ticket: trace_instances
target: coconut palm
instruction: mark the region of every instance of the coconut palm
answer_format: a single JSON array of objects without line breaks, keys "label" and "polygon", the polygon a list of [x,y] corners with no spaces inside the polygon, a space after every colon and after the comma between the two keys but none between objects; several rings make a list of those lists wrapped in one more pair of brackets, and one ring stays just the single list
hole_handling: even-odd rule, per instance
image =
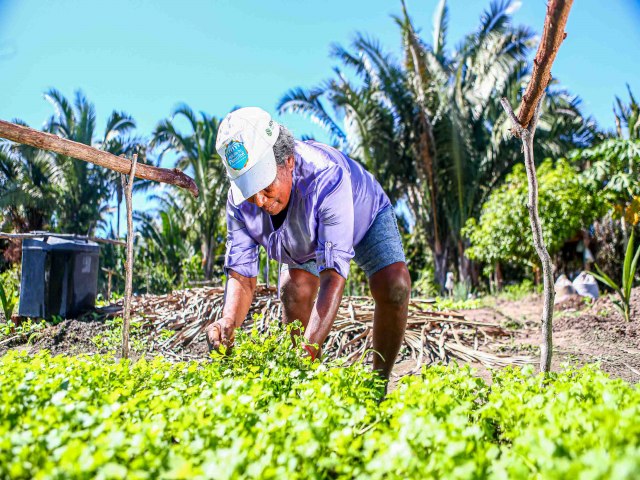
[{"label": "coconut palm", "polygon": [[[63,155],[55,154],[56,162],[61,169],[66,192],[61,198],[57,211],[59,229],[73,233],[88,233],[104,223],[104,217],[107,212],[109,199],[113,196],[118,196],[118,204],[121,200],[120,181],[119,175],[112,171],[89,163],[75,160]],[[73,105],[57,90],[51,89],[44,96],[54,106],[55,112],[47,123],[46,129],[62,137],[107,151],[116,155],[130,154],[137,149],[141,142],[138,138],[129,136],[135,128],[135,121],[124,113],[114,111],[108,119],[103,136],[97,138],[95,109],[81,91],[76,91]]]},{"label": "coconut palm", "polygon": [[[378,43],[361,35],[357,37],[350,50],[337,46],[332,47],[332,54],[345,67],[356,72],[357,81],[348,80],[340,69],[336,69],[336,77],[310,90],[294,89],[286,93],[279,103],[279,110],[305,114],[327,129],[332,138],[382,179],[388,192],[394,192],[395,200],[405,200],[413,213],[419,235],[426,239],[433,254],[437,279],[442,285],[449,260],[457,257],[461,278],[468,277],[469,266],[464,257],[465,243],[460,231],[469,217],[474,216],[493,186],[497,185],[520,157],[516,144],[503,141],[508,132],[508,120],[499,104],[499,97],[506,96],[515,103],[528,74],[525,59],[534,38],[531,30],[510,25],[511,2],[493,2],[481,18],[479,28],[467,36],[452,53],[447,47],[447,3],[441,0],[435,12],[432,43],[428,44],[416,32],[406,7],[402,1],[402,15],[395,18],[403,38],[403,63],[385,53]],[[562,151],[581,142],[588,143],[593,131],[579,114],[578,101],[560,90],[552,90],[545,101],[545,113],[539,124],[536,158]]]},{"label": "coconut palm", "polygon": [[[224,210],[228,185],[221,160],[215,149],[216,136],[219,123],[217,119],[201,112],[199,117],[186,105],[180,105],[173,112],[171,118],[163,120],[155,128],[150,147],[159,150],[159,162],[168,151],[177,156],[175,163],[176,168],[182,169],[192,176],[200,192],[199,198],[195,198],[187,192],[173,189],[165,191],[161,196],[175,197],[176,203],[184,212],[186,221],[197,233],[197,246],[202,252],[205,279],[210,279],[213,273],[216,249],[221,245],[224,222]],[[175,123],[186,120],[189,130],[188,134],[180,132]]]},{"label": "coconut palm", "polygon": [[158,200],[162,203],[156,213],[140,212],[136,213],[136,219],[139,225],[138,230],[141,238],[147,249],[157,253],[156,261],[162,262],[175,274],[177,283],[181,281],[182,269],[182,262],[192,257],[194,253],[192,243],[188,237],[188,232],[189,221],[186,217],[186,213],[174,198],[164,197]]},{"label": "coconut palm", "polygon": [[627,83],[627,88],[630,99],[629,103],[625,104],[620,98],[616,96],[616,107],[614,107],[614,114],[616,122],[616,133],[619,138],[625,138],[625,129],[626,131],[626,138],[633,141],[640,139],[640,106],[633,95],[629,85]]},{"label": "coconut palm", "polygon": [[[2,228],[19,232],[25,232],[37,230],[42,230],[51,226],[54,211],[64,185],[60,168],[55,163],[49,153],[32,147],[3,140],[0,144],[0,210],[4,213],[5,221],[9,223]],[[23,122],[14,119],[14,122],[26,126]]]},{"label": "coconut palm", "polygon": [[[451,235],[450,246],[457,252],[458,264],[461,279],[469,278],[468,263],[464,255],[465,243],[460,232],[468,218],[477,216],[487,196],[520,159],[518,147],[514,142],[504,142],[508,129],[508,120],[499,103],[500,97],[506,97],[515,103],[529,74],[525,60],[533,40],[533,32],[527,28],[512,26],[509,19],[514,6],[510,1],[493,2],[481,17],[478,29],[465,37],[453,53],[449,54],[446,48],[447,6],[443,0],[439,4],[434,18],[433,47],[428,47],[416,34],[403,2],[403,17],[395,19],[401,28],[405,42],[405,62],[414,94],[427,113],[432,113],[436,130],[434,137],[438,164],[436,173],[446,225],[440,227]],[[547,96],[537,135],[536,154],[540,159],[565,153],[573,147],[588,144],[594,133],[593,122],[585,121],[579,110],[579,100],[560,89],[551,89]],[[421,92],[435,92],[431,97]]]}]

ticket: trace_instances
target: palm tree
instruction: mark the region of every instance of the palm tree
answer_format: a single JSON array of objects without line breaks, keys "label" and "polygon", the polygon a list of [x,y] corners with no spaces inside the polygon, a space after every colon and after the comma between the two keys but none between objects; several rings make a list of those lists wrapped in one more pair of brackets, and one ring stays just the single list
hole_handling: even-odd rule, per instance
[{"label": "palm tree", "polygon": [[[64,184],[60,168],[56,165],[49,153],[29,146],[4,141],[0,143],[0,209],[8,225],[2,227],[19,232],[26,232],[48,228],[52,224],[54,211]],[[23,122],[14,119],[14,122],[26,126]]]},{"label": "palm tree", "polygon": [[625,138],[625,135],[623,129],[626,129],[626,137],[631,141],[640,139],[640,106],[637,102],[628,84],[627,83],[627,88],[630,99],[628,104],[623,103],[621,99],[616,96],[616,102],[617,108],[614,106],[614,114],[616,122],[616,131],[618,138]]},{"label": "palm tree", "polygon": [[[154,131],[150,147],[160,149],[159,162],[168,151],[178,156],[174,166],[185,171],[192,176],[200,192],[199,198],[195,198],[188,193],[181,190],[166,191],[165,198],[172,196],[176,198],[176,203],[184,212],[186,224],[190,225],[197,233],[197,245],[202,253],[205,279],[210,279],[213,273],[216,249],[220,246],[224,222],[224,210],[226,202],[227,183],[222,162],[215,148],[217,130],[219,123],[217,119],[201,112],[199,118],[187,105],[180,105],[173,112],[171,118],[163,120],[159,123]],[[176,120],[186,120],[190,131],[186,134],[179,131],[176,125]]]},{"label": "palm tree", "polygon": [[136,218],[139,224],[138,231],[146,249],[155,256],[155,260],[165,265],[175,276],[175,280],[178,285],[183,279],[182,267],[184,262],[189,260],[194,255],[193,240],[190,236],[188,214],[175,199],[168,197],[162,197],[158,199],[161,203],[156,214],[144,213],[137,213]]},{"label": "palm tree", "polygon": [[[469,278],[469,264],[464,255],[465,241],[460,232],[467,219],[478,214],[480,206],[493,186],[499,183],[519,158],[516,144],[502,142],[508,130],[508,120],[499,105],[499,97],[506,96],[515,101],[528,74],[525,61],[534,36],[530,30],[510,25],[511,2],[493,2],[483,15],[478,29],[467,36],[453,53],[447,49],[446,39],[448,11],[446,1],[441,0],[435,12],[432,44],[428,44],[417,35],[403,0],[401,16],[394,18],[402,33],[404,58],[402,65],[384,52],[378,43],[361,35],[356,38],[351,51],[338,46],[333,47],[332,54],[346,67],[354,70],[360,82],[349,81],[340,69],[336,69],[336,78],[310,90],[292,89],[279,102],[279,110],[306,114],[325,127],[334,140],[345,148],[382,179],[388,192],[402,192],[414,216],[419,235],[426,238],[434,258],[436,278],[443,285],[449,259],[456,258],[461,279]],[[547,111],[541,120],[536,158],[558,151],[563,151],[579,142],[588,143],[593,128],[587,128],[578,108],[578,101],[559,89],[548,94],[545,106]],[[335,117],[329,114],[327,104],[332,107]],[[339,127],[340,119],[345,126],[344,130]]]},{"label": "palm tree", "polygon": [[[403,2],[403,17],[397,19],[405,40],[405,61],[415,95],[427,111],[435,114],[434,122],[436,126],[435,147],[438,157],[437,175],[446,226],[440,227],[451,235],[451,247],[457,251],[458,267],[462,281],[469,278],[469,263],[464,255],[465,241],[460,232],[468,218],[475,217],[491,190],[501,181],[519,159],[517,147],[513,142],[503,142],[508,128],[508,120],[499,103],[500,97],[508,97],[515,102],[529,74],[525,59],[532,44],[533,34],[528,28],[511,26],[510,18],[513,7],[510,1],[493,2],[481,18],[478,29],[465,37],[452,55],[448,55],[445,43],[448,11],[446,1],[439,2],[434,19],[433,46],[429,47],[417,37]],[[593,122],[586,122],[579,111],[579,100],[558,89],[549,91],[537,138],[537,158],[564,153],[575,146],[587,144],[592,138],[594,130]],[[437,92],[429,99],[423,92]]]},{"label": "palm tree", "polygon": [[[108,201],[113,195],[117,196],[119,205],[122,198],[119,175],[112,171],[84,162],[73,160],[66,156],[56,154],[55,159],[62,172],[66,192],[61,198],[57,211],[58,229],[74,233],[89,233],[104,222],[104,216],[108,209]],[[76,92],[73,105],[57,90],[51,89],[44,96],[54,106],[55,112],[48,122],[46,129],[64,138],[105,150],[116,155],[130,154],[140,146],[140,139],[129,136],[135,128],[135,121],[124,113],[114,111],[108,119],[104,134],[101,138],[96,138],[96,117],[94,105],[88,101],[81,91]]]}]

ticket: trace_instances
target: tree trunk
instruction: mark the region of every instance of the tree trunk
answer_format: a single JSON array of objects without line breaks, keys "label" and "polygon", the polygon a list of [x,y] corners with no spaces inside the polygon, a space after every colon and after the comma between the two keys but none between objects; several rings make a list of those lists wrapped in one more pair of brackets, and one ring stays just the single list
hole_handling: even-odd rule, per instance
[{"label": "tree trunk", "polygon": [[480,274],[479,265],[478,263],[474,261],[470,261],[470,263],[471,284],[475,287],[480,285]]},{"label": "tree trunk", "polygon": [[501,263],[497,262],[495,266],[495,283],[496,289],[498,292],[502,290],[503,286],[503,276],[502,272]]},{"label": "tree trunk", "polygon": [[465,252],[465,246],[463,240],[459,238],[458,243],[458,262],[459,278],[461,282],[467,282],[471,281],[471,264],[470,260],[466,257]]},{"label": "tree trunk", "polygon": [[447,267],[447,261],[448,253],[446,249],[442,250],[441,245],[439,250],[433,249],[434,262],[435,266],[435,276],[436,280],[440,287],[441,293],[444,288],[445,283],[446,279]]},{"label": "tree trunk", "polygon": [[535,286],[536,286],[540,285],[541,277],[541,272],[539,267],[537,266],[539,265],[534,265],[533,268],[534,278],[534,282]]},{"label": "tree trunk", "polygon": [[216,246],[216,243],[213,238],[210,238],[207,245],[203,248],[205,256],[204,261],[205,268],[204,269],[204,275],[206,280],[211,280],[213,273],[213,269],[215,261],[215,256],[214,254]]}]

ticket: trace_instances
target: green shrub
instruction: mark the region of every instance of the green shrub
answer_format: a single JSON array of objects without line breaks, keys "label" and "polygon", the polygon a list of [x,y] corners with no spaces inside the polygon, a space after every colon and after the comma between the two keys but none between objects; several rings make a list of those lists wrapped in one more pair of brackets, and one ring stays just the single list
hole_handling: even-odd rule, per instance
[{"label": "green shrub", "polygon": [[464,300],[456,300],[455,298],[441,297],[436,297],[435,301],[434,306],[437,310],[468,310],[481,308],[484,304],[482,299],[476,298],[472,298]]},{"label": "green shrub", "polygon": [[290,346],[287,331],[268,336],[238,334],[238,343],[229,356],[213,355],[211,363],[171,363],[161,358],[130,363],[102,356],[52,357],[45,351],[33,357],[12,351],[0,360],[0,478],[370,478],[546,478],[637,478],[640,467],[640,391],[621,380],[610,380],[594,366],[542,376],[527,370],[506,369],[495,373],[492,385],[474,376],[468,367],[424,367],[421,376],[405,378],[384,402],[378,403],[384,387],[378,377],[360,365],[347,367],[309,362]]},{"label": "green shrub", "polygon": [[[483,206],[479,220],[471,219],[466,223],[463,234],[469,238],[471,245],[466,252],[470,259],[482,262],[491,268],[498,262],[510,263],[521,267],[538,265],[539,261],[535,251],[531,234],[528,209],[528,191],[526,173],[523,165],[519,164],[515,166],[511,174],[507,176],[503,184],[492,192],[488,200]],[[589,184],[583,175],[576,170],[564,158],[554,162],[548,159],[539,166],[537,173],[539,181],[539,210],[545,244],[551,256],[560,250],[565,242],[603,213],[606,209],[605,201],[594,186]]]},{"label": "green shrub", "polygon": [[510,301],[515,301],[520,300],[534,293],[541,293],[542,289],[542,285],[535,286],[530,279],[526,279],[517,284],[506,285],[503,289],[497,296],[502,299]]}]

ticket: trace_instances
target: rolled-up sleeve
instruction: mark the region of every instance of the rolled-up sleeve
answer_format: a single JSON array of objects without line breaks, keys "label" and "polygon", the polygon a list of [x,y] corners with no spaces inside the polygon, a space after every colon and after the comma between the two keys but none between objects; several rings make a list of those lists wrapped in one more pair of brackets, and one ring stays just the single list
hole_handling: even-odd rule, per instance
[{"label": "rolled-up sleeve", "polygon": [[233,204],[229,197],[227,201],[226,211],[227,231],[227,235],[225,259],[225,270],[230,269],[246,277],[255,277],[258,275],[259,263],[259,245],[249,234],[247,230],[242,212]]},{"label": "rolled-up sleeve", "polygon": [[317,204],[317,241],[316,260],[319,272],[328,269],[335,269],[343,278],[348,278],[350,261],[354,256],[353,242],[354,228],[354,213],[351,181],[347,172],[338,165],[327,169],[319,178],[316,186]]}]

